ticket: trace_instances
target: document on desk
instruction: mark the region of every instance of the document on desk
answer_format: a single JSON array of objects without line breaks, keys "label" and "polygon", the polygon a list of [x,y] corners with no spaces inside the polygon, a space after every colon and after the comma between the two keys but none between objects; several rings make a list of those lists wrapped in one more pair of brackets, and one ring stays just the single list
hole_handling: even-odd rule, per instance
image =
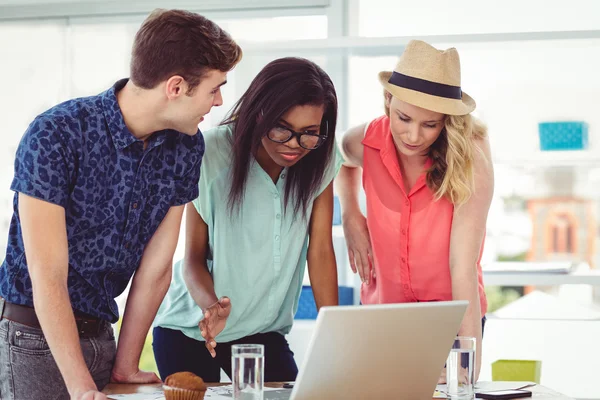
[{"label": "document on desk", "polygon": [[112,394],[108,396],[109,399],[114,400],[165,400],[164,392],[160,389],[153,392],[142,393],[130,394]]},{"label": "document on desk", "polygon": [[[163,391],[159,389],[153,392],[130,394],[118,394],[108,395],[109,399],[116,400],[166,400]],[[205,395],[205,399],[218,400],[231,400],[233,397],[233,389],[232,385],[224,385],[226,386],[209,387]],[[277,389],[264,387],[264,400],[289,400],[291,393],[291,389]]]},{"label": "document on desk", "polygon": [[[209,387],[205,395],[205,399],[218,400],[231,400],[233,397],[233,385],[225,385],[227,386]],[[292,390],[290,389],[280,389],[265,387],[264,390],[264,400],[289,400]]]}]

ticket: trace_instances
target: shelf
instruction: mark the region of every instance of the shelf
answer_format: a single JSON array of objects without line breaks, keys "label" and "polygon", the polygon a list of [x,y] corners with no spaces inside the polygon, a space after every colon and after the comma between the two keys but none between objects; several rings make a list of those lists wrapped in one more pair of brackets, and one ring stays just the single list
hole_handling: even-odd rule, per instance
[{"label": "shelf", "polygon": [[538,151],[533,153],[526,158],[521,156],[513,158],[505,157],[493,157],[494,164],[518,167],[551,167],[555,166],[566,167],[600,167],[600,154],[593,153],[589,150],[583,150],[581,151],[550,151],[544,152]]},{"label": "shelf", "polygon": [[485,286],[527,286],[531,285],[536,286],[551,286],[567,284],[584,284],[596,286],[600,286],[600,271],[575,272],[566,274],[562,273],[526,272],[508,272],[486,271],[483,269],[483,278]]}]

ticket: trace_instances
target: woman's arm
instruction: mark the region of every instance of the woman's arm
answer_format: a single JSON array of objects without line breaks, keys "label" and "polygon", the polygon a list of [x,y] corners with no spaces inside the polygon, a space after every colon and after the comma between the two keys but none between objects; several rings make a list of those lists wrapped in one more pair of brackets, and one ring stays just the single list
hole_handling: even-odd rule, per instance
[{"label": "woman's arm", "polygon": [[348,130],[343,136],[340,143],[340,149],[345,161],[343,165],[349,167],[362,167],[363,159],[363,146],[362,141],[364,137],[367,124],[363,123]]},{"label": "woman's arm", "polygon": [[188,203],[186,211],[186,228],[185,251],[183,266],[183,273],[186,285],[192,297],[198,306],[203,310],[215,303],[218,299],[215,293],[212,277],[208,270],[206,259],[208,251],[208,227],[192,203]]},{"label": "woman's arm", "polygon": [[196,303],[203,311],[203,318],[199,325],[206,346],[212,356],[216,356],[215,350],[216,344],[215,337],[225,328],[226,322],[231,310],[231,301],[226,297],[218,299],[214,289],[214,284],[211,274],[209,273],[206,260],[209,246],[209,240],[208,227],[192,203],[188,203],[186,213],[186,236],[185,253],[183,265],[183,273],[185,282],[189,292]]},{"label": "woman's arm", "polygon": [[315,299],[317,310],[323,306],[338,305],[338,291],[337,270],[335,257],[332,240],[333,194],[333,183],[330,183],[327,187],[317,198],[314,202],[310,223],[308,255],[307,258],[309,275]]},{"label": "woman's arm", "polygon": [[343,136],[340,147],[345,160],[335,180],[336,188],[340,201],[344,233],[348,250],[348,254],[351,268],[354,273],[358,273],[362,281],[368,284],[372,265],[372,253],[365,216],[361,212],[359,204],[359,194],[362,172],[364,147],[362,143],[364,135],[366,124],[362,124],[351,129]]},{"label": "woman's arm", "polygon": [[363,146],[361,142],[364,135],[365,123],[347,131],[342,138],[340,145],[340,151],[344,158],[344,162],[335,181],[336,189],[339,195],[343,214],[353,214],[360,213],[358,196],[359,192],[362,169],[363,153]]},{"label": "woman's arm", "polygon": [[478,275],[477,264],[486,230],[486,222],[493,194],[494,184],[493,168],[489,143],[487,138],[476,141],[476,145],[480,151],[476,151],[474,158],[475,189],[470,199],[464,205],[455,208],[451,233],[449,262],[451,275],[453,299],[458,300],[468,300],[469,304],[459,332],[460,335],[476,337],[477,344],[475,378],[477,380],[481,366],[482,342],[482,333],[480,300],[478,284]]}]

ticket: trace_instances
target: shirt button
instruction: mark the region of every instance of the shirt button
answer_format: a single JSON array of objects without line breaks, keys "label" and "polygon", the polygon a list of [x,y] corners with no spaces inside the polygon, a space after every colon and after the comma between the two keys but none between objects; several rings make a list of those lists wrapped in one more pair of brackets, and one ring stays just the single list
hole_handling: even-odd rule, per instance
[{"label": "shirt button", "polygon": [[279,241],[279,237],[277,234],[275,237],[275,241]]},{"label": "shirt button", "polygon": [[410,201],[407,199],[405,203],[407,207],[408,206],[410,205]]},{"label": "shirt button", "polygon": [[281,175],[281,179],[285,179],[286,175],[287,174],[283,173]]},{"label": "shirt button", "polygon": [[281,218],[281,214],[277,213],[279,214],[276,214],[276,219],[280,219]]},{"label": "shirt button", "polygon": [[408,288],[408,285],[407,284],[403,284],[403,288],[406,289]]},{"label": "shirt button", "polygon": [[128,249],[129,247],[129,242],[126,242],[125,244],[125,248]]},{"label": "shirt button", "polygon": [[401,258],[402,263],[405,263],[406,261],[404,257]]},{"label": "shirt button", "polygon": [[402,228],[401,233],[402,231],[402,235],[406,235],[406,229]]},{"label": "shirt button", "polygon": [[275,199],[279,198],[279,194],[278,193],[274,193],[274,197]]},{"label": "shirt button", "polygon": [[135,209],[137,209],[138,205],[138,203],[136,202],[134,203],[133,203],[132,207]]}]

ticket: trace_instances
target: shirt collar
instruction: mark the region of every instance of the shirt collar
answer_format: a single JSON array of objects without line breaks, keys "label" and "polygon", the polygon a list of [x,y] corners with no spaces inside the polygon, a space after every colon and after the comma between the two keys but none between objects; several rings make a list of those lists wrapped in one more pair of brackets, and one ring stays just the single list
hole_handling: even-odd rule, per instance
[{"label": "shirt collar", "polygon": [[[125,124],[122,112],[118,103],[116,93],[125,87],[129,79],[125,78],[118,81],[109,89],[101,94],[103,109],[109,132],[117,149],[121,150],[136,142],[143,142],[132,134]],[[165,141],[168,134],[180,134],[177,131],[168,129],[154,132],[147,140],[149,149],[160,145]],[[197,134],[201,133],[199,129]]]},{"label": "shirt collar", "polygon": [[125,124],[122,112],[117,100],[116,93],[123,88],[128,81],[127,77],[118,81],[109,89],[101,94],[101,98],[103,109],[109,132],[113,140],[115,147],[120,150],[125,148],[139,140],[131,133]]},{"label": "shirt collar", "polygon": [[[374,149],[379,150],[381,160],[396,183],[404,193],[405,188],[401,174],[399,164],[395,143],[391,134],[389,126],[389,117],[385,116],[378,122],[383,124],[384,129],[376,129],[364,138],[362,144]],[[426,185],[426,172],[420,175],[410,192],[405,194],[408,196],[412,195]],[[433,161],[429,156],[425,163],[425,169],[426,171],[433,165]]]},{"label": "shirt collar", "polygon": [[381,150],[385,146],[386,142],[386,136],[388,136],[390,123],[388,116],[383,116],[373,121],[367,127],[368,131],[372,126],[381,124],[387,128],[383,129],[375,129],[371,131],[368,135],[365,135],[362,141],[362,144],[377,150]]}]

